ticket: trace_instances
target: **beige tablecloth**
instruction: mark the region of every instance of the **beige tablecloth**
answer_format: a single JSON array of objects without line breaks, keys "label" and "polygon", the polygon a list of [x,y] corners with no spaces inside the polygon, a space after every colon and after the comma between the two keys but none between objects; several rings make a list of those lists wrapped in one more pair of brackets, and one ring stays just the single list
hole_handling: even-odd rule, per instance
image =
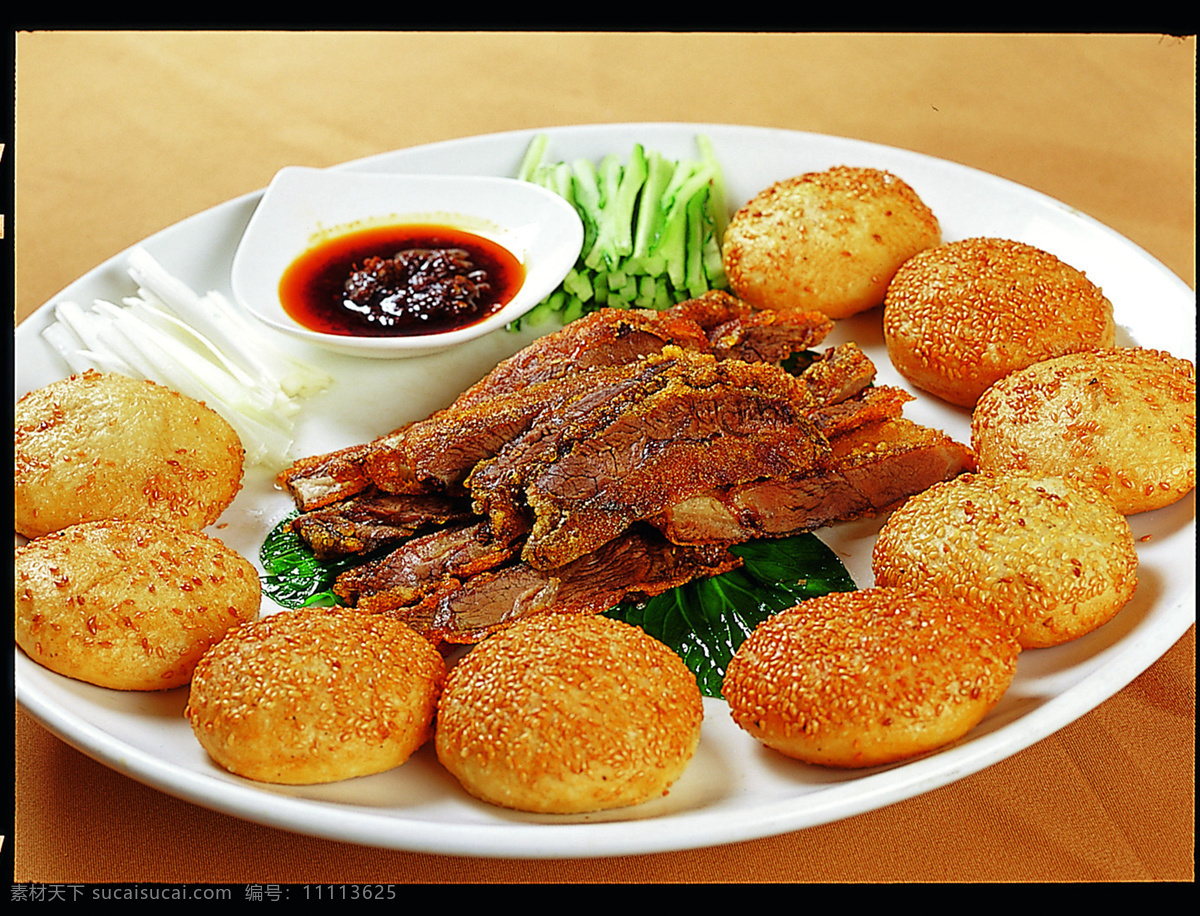
[{"label": "beige tablecloth", "polygon": [[[1106,223],[1142,246],[1194,287],[1194,171],[1195,39],[1152,35],[949,35],[290,32],[33,32],[17,36],[16,208],[9,226],[16,240],[18,321],[97,264],[163,227],[227,199],[263,187],[283,164],[324,165],[432,141],[510,129],[591,122],[698,121],[772,126],[860,138],[954,160],[1036,188]],[[16,824],[11,838],[17,881],[382,882],[1066,881],[1189,880],[1194,876],[1194,628],[1160,661],[1100,707],[1021,753],[944,788],[839,822],[777,837],[685,852],[577,860],[483,860],[378,850],[266,828],[182,802],[114,773],[60,742],[22,711],[17,714]]]}]

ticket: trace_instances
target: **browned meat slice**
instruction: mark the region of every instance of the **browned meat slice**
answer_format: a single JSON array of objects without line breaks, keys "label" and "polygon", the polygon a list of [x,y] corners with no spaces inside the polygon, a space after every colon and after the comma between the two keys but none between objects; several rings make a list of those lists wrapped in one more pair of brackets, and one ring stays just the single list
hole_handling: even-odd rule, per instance
[{"label": "browned meat slice", "polygon": [[278,474],[277,483],[290,492],[298,508],[303,512],[324,507],[348,498],[366,490],[372,485],[363,468],[363,462],[376,449],[385,448],[403,434],[403,427],[371,441],[351,446],[328,453],[298,460]]},{"label": "browned meat slice", "polygon": [[831,440],[832,453],[827,464],[818,471],[789,479],[760,481],[701,495],[674,505],[655,521],[670,540],[680,543],[740,542],[759,537],[787,536],[837,522],[876,515],[938,482],[975,468],[972,450],[939,432],[898,417],[867,424]]},{"label": "browned meat slice", "polygon": [[833,322],[818,312],[791,312],[759,311],[748,317],[734,319],[709,332],[714,354],[719,358],[732,358],[753,362],[779,363],[796,353],[812,348],[821,342],[833,328]]},{"label": "browned meat slice", "polygon": [[308,544],[317,558],[324,560],[373,552],[408,538],[423,528],[463,519],[470,515],[470,508],[465,502],[438,495],[398,495],[369,490],[346,500],[302,514],[290,523],[291,529]]},{"label": "browned meat slice", "polygon": [[720,290],[712,290],[693,298],[682,301],[664,310],[660,314],[666,317],[684,319],[694,322],[702,328],[707,336],[716,329],[732,321],[753,317],[756,311],[750,304],[743,301],[728,292]]},{"label": "browned meat slice", "polygon": [[[562,410],[579,399],[628,380],[640,371],[638,362],[602,367],[537,383],[526,388],[445,410],[409,426],[404,435],[377,446],[362,460],[366,475],[381,489],[396,492],[457,489],[479,462],[492,458],[509,442],[524,434],[545,412]],[[853,343],[834,348],[813,360],[800,376],[815,403],[833,403],[855,395],[873,380],[875,369],[869,358]]]},{"label": "browned meat slice", "polygon": [[[538,388],[547,399],[554,394],[553,382],[573,383],[568,378],[594,369],[625,366],[647,353],[657,353],[668,341],[682,347],[708,350],[710,346],[702,328],[686,318],[671,318],[653,310],[600,310],[539,339],[499,365],[444,409],[368,443],[297,461],[278,476],[279,483],[290,491],[302,511],[325,506],[373,486],[395,493],[428,491],[431,481],[459,480],[475,462],[492,454],[496,444],[526,427],[544,404],[529,393]],[[463,433],[453,446],[443,443],[430,452],[430,439],[461,424]],[[413,463],[428,462],[420,477]],[[406,443],[410,434],[415,439],[411,448]]]},{"label": "browned meat slice", "polygon": [[[665,343],[708,351],[711,346],[703,329],[692,320],[651,310],[601,309],[540,338],[500,364],[435,416],[452,423],[457,413],[472,404],[508,394],[516,395],[533,385],[599,367],[623,365],[649,353],[657,353]],[[368,443],[297,461],[279,475],[278,482],[289,490],[301,511],[322,507],[360,492],[373,484],[391,492],[419,492],[422,488],[416,481],[400,444],[403,428]],[[374,479],[365,476],[364,462],[369,458]]]},{"label": "browned meat slice", "polygon": [[652,310],[600,309],[568,324],[560,330],[539,338],[513,356],[497,365],[488,375],[460,395],[450,410],[507,392],[519,391],[536,383],[604,366],[612,366],[633,362],[642,356],[658,353],[665,344],[707,352],[710,348],[710,343],[702,328],[690,319]]},{"label": "browned meat slice", "polygon": [[439,592],[422,606],[393,612],[416,628],[428,627],[427,635],[447,643],[475,643],[496,628],[521,617],[539,613],[603,613],[628,596],[649,597],[698,578],[705,578],[736,568],[741,561],[721,548],[704,547],[690,548],[668,544],[656,531],[634,530],[562,568],[547,571],[535,569],[522,562],[472,577]]},{"label": "browned meat slice", "polygon": [[745,361],[778,363],[793,354],[817,346],[832,330],[835,324],[821,312],[778,312],[771,310],[757,310],[727,292],[714,290],[666,309],[664,315],[691,320],[700,326],[708,336],[713,353],[719,358],[733,358]]},{"label": "browned meat slice", "polygon": [[905,404],[914,399],[912,395],[902,389],[889,386],[876,386],[865,389],[858,396],[822,406],[812,412],[810,416],[817,428],[830,440],[871,423],[900,417]]},{"label": "browned meat slice", "polygon": [[561,410],[585,394],[627,378],[637,371],[637,363],[598,368],[541,382],[515,392],[508,392],[459,407],[439,411],[427,419],[412,424],[405,433],[367,455],[363,463],[367,476],[382,489],[395,492],[440,490],[457,491],[475,465],[494,456],[505,444],[526,432],[544,412]]},{"label": "browned meat slice", "polygon": [[857,396],[874,381],[876,373],[875,365],[856,343],[846,343],[829,349],[809,361],[798,375],[815,401],[821,404],[834,404]]},{"label": "browned meat slice", "polygon": [[[590,372],[627,366],[668,344],[700,352],[719,350],[723,359],[760,357],[772,361],[781,354],[812,346],[829,332],[823,317],[816,313],[779,319],[756,311],[727,293],[713,292],[662,311],[609,309],[597,311],[539,339],[497,367],[440,412],[368,443],[298,461],[279,475],[279,483],[291,492],[301,511],[327,506],[372,486],[394,493],[417,493],[461,482],[474,463],[495,453],[497,446],[529,425],[542,409],[601,379],[589,383],[575,377]],[[777,339],[769,344],[761,338],[764,330]],[[718,334],[715,344],[709,334]]]},{"label": "browned meat slice", "polygon": [[368,611],[383,611],[418,604],[445,580],[463,579],[499,565],[512,556],[516,549],[514,545],[499,545],[489,539],[484,524],[476,522],[452,526],[408,540],[388,555],[342,573],[335,582],[334,591],[346,602]]},{"label": "browned meat slice", "polygon": [[540,381],[603,366],[620,365],[660,351],[666,345],[740,359],[775,362],[788,354],[817,345],[834,326],[824,315],[814,312],[785,316],[758,311],[725,291],[712,291],[661,311],[645,309],[600,309],[538,339],[494,369],[486,377],[463,393],[455,402],[458,407],[502,392],[519,390]]},{"label": "browned meat slice", "polygon": [[614,394],[603,392],[581,399],[551,425],[541,426],[476,469],[468,480],[477,513],[489,515],[496,533],[531,513],[532,525],[522,556],[540,570],[562,566],[614,539],[634,521],[657,515],[676,502],[713,489],[762,478],[792,475],[812,466],[828,452],[828,443],[807,417],[812,401],[802,383],[776,367],[715,358],[666,347],[661,355],[641,361],[646,371]]},{"label": "browned meat slice", "polygon": [[503,540],[510,540],[527,533],[531,523],[524,500],[523,483],[536,469],[554,462],[577,439],[600,427],[666,384],[666,377],[676,365],[678,349],[640,360],[632,366],[632,372],[607,384],[592,387],[561,410],[550,412],[539,422],[504,446],[494,457],[477,464],[465,481],[477,513],[490,519],[493,536]]}]

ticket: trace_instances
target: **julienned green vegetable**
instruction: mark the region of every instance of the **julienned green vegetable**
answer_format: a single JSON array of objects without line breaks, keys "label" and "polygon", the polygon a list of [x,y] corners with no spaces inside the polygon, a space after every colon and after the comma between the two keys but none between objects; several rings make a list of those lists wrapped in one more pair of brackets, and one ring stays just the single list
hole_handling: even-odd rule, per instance
[{"label": "julienned green vegetable", "polygon": [[697,135],[698,158],[671,160],[636,143],[624,161],[613,152],[596,163],[584,158],[568,162],[547,160],[549,137],[540,133],[530,142],[515,177],[553,190],[576,207],[584,224],[584,241],[578,260],[560,286],[521,320],[533,324],[557,314],[564,323],[600,307],[663,309],[675,303],[727,285],[720,252],[720,241],[729,218],[723,175],[708,137]]},{"label": "julienned green vegetable", "polygon": [[[676,651],[696,676],[703,694],[719,698],[725,667],[744,638],[766,617],[808,598],[834,591],[854,590],[855,584],[839,560],[814,534],[804,534],[784,539],[755,541],[732,549],[744,561],[741,568],[713,578],[692,582],[643,602],[625,601],[607,614],[640,627]],[[266,573],[262,581],[264,595],[287,608],[338,603],[331,589],[336,576],[355,561],[322,562],[316,559],[306,544],[286,527],[294,513],[279,523],[260,549],[260,561]]]}]

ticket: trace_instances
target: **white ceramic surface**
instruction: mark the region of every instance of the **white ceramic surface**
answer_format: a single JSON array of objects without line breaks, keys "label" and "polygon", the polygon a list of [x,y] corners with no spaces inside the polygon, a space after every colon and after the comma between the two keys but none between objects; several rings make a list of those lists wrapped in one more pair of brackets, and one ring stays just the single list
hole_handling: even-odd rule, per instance
[{"label": "white ceramic surface", "polygon": [[[278,171],[255,209],[232,261],[231,284],[235,299],[253,315],[278,330],[339,352],[367,357],[388,358],[430,354],[481,337],[525,315],[561,282],[579,254],[583,238],[582,222],[573,207],[561,197],[541,187],[506,176],[476,176],[379,173],[289,166]],[[320,333],[304,327],[285,312],[279,296],[279,282],[288,265],[315,243],[341,233],[380,225],[437,224],[472,232],[506,247],[523,264],[526,274],[521,288],[503,308],[480,322],[461,329],[434,334],[390,337],[358,337]]]},{"label": "white ceramic surface", "polygon": [[[274,789],[229,775],[209,762],[182,717],[186,690],[144,696],[116,693],[58,677],[16,651],[17,700],[50,729],[78,749],[122,773],[177,796],[255,822],[339,840],[414,851],[485,856],[564,858],[678,850],[768,836],[844,818],[929,791],[1019,752],[1082,715],[1126,685],[1168,649],[1195,620],[1194,495],[1170,507],[1130,518],[1140,555],[1139,587],[1131,603],[1111,623],[1075,643],[1022,654],[1014,684],[997,708],[962,742],[904,765],[846,773],[805,766],[765,751],[733,724],[722,701],[708,699],[700,752],[668,796],[640,807],[578,817],[535,816],[506,811],[474,801],[440,768],[429,746],[390,773],[323,787]],[[1145,252],[1103,225],[1046,196],[989,174],[921,155],[857,141],[771,129],[689,124],[622,124],[549,129],[549,156],[563,159],[626,152],[635,141],[676,157],[695,154],[694,136],[708,134],[724,168],[732,207],[778,178],[844,163],[889,169],[909,182],[940,218],[947,240],[980,235],[1006,236],[1044,247],[1089,274],[1114,302],[1120,342],[1160,348],[1194,360],[1195,298],[1191,289]],[[289,337],[290,348],[334,373],[335,387],[306,404],[297,428],[298,457],[357,443],[437,409],[546,327],[515,334],[500,330],[436,356],[390,361],[350,358]],[[168,270],[198,290],[228,291],[232,255],[261,195],[253,193],[185,220],[142,243]],[[347,164],[344,171],[513,175],[534,132],[521,131],[446,142],[384,154]],[[264,471],[256,470],[212,532],[254,561],[263,537],[291,506]],[[52,317],[45,307],[17,328],[16,395],[67,374],[38,333]],[[870,552],[880,520],[835,526],[818,533],[838,553],[860,586],[871,585]],[[840,323],[827,344],[854,339],[875,359],[881,383],[908,387],[887,361],[877,310]],[[101,265],[60,294],[69,300],[115,299],[131,291],[120,256]],[[969,414],[916,392],[905,415],[968,441]]]}]

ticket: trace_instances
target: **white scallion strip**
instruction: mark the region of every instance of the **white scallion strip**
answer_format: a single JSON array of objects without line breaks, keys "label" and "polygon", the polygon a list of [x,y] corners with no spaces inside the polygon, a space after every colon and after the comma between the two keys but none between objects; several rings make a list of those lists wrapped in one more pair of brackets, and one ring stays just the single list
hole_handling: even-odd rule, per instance
[{"label": "white scallion strip", "polygon": [[138,284],[153,293],[178,317],[209,339],[220,349],[265,384],[278,384],[288,396],[305,396],[322,390],[333,382],[325,372],[301,362],[276,346],[220,293],[212,291],[200,296],[164,270],[144,249],[136,248],[130,252],[129,273]]},{"label": "white scallion strip", "polygon": [[90,369],[100,371],[100,365],[83,347],[82,343],[69,326],[61,322],[54,322],[43,329],[42,336],[60,355],[70,368],[72,373],[80,374]]},{"label": "white scallion strip", "polygon": [[220,365],[235,379],[248,388],[253,388],[259,384],[259,380],[251,376],[220,350],[206,337],[168,311],[158,298],[145,298],[129,297],[123,300],[130,310],[148,323],[175,335],[198,354]]},{"label": "white scallion strip", "polygon": [[307,365],[276,346],[264,330],[246,319],[219,293],[211,292],[200,296],[167,272],[142,248],[131,252],[128,271],[139,292],[116,303],[97,299],[88,310],[69,300],[55,305],[55,320],[42,331],[43,336],[74,373],[94,369],[155,381],[208,404],[228,421],[242,440],[248,462],[279,466],[289,462],[294,418],[300,409],[298,399],[317,393],[332,384],[332,378],[319,368]]}]

